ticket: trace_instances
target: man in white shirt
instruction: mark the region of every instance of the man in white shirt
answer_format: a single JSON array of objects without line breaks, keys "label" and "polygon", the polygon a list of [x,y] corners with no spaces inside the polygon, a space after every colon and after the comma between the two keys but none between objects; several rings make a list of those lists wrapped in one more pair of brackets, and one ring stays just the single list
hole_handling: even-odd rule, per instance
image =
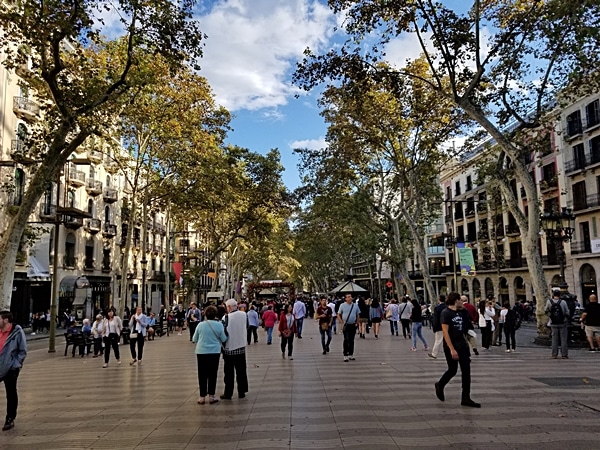
[{"label": "man in white shirt", "polygon": [[302,335],[303,321],[306,314],[306,306],[303,301],[299,298],[297,298],[294,304],[293,313],[296,319],[296,325],[297,335],[298,339],[302,339]]},{"label": "man in white shirt", "polygon": [[336,324],[337,320],[337,315],[335,311],[335,304],[332,299],[331,299],[327,305],[331,310],[333,314],[331,329],[332,329],[334,334],[337,334],[337,328]]},{"label": "man in white shirt", "polygon": [[248,390],[248,384],[245,352],[247,328],[246,330],[247,319],[246,314],[238,309],[238,305],[236,299],[230,299],[225,303],[228,313],[223,320],[228,337],[223,354],[224,362],[224,379],[225,385],[224,394],[219,397],[225,400],[231,400],[234,390],[235,379],[237,381],[238,398],[244,398]]}]

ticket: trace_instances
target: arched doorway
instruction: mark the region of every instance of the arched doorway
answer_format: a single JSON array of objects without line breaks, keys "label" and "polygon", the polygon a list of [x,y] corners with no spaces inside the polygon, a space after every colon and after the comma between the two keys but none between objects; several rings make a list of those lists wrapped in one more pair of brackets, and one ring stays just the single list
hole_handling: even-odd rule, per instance
[{"label": "arched doorway", "polygon": [[524,281],[522,277],[518,276],[517,276],[514,281],[514,286],[516,297],[515,303],[521,301],[521,300],[526,301],[526,289]]},{"label": "arched doorway", "polygon": [[468,282],[466,279],[462,279],[461,282],[461,295],[468,295],[469,293],[469,289]]},{"label": "arched doorway", "polygon": [[597,287],[596,274],[594,268],[589,264],[584,264],[580,270],[580,281],[582,292],[582,298],[580,302],[584,307],[587,305],[589,296],[593,293],[593,294],[597,294]]},{"label": "arched doorway", "polygon": [[498,302],[501,304],[506,301],[510,301],[509,292],[509,288],[508,283],[506,278],[502,277],[500,279],[498,298]]},{"label": "arched doorway", "polygon": [[485,296],[492,295],[494,295],[494,286],[492,281],[491,278],[487,277],[485,281]]},{"label": "arched doorway", "polygon": [[474,300],[479,301],[481,297],[481,290],[480,281],[476,278],[474,279],[473,280],[473,296]]},{"label": "arched doorway", "polygon": [[559,288],[562,281],[562,280],[561,276],[557,274],[553,276],[550,285],[551,283],[551,288]]}]

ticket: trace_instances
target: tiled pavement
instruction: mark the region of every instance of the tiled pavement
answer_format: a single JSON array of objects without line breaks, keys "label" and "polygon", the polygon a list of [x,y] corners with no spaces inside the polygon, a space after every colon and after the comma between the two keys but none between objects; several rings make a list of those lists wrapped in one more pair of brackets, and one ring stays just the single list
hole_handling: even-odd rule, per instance
[{"label": "tiled pavement", "polygon": [[[0,449],[230,449],[263,448],[275,449],[330,448],[385,449],[389,448],[558,449],[600,448],[600,355],[573,349],[569,360],[550,360],[548,348],[521,347],[517,354],[506,354],[503,348],[493,348],[490,353],[473,358],[473,398],[484,405],[480,410],[461,407],[459,376],[447,387],[445,404],[435,399],[433,384],[445,369],[444,359],[432,360],[421,350],[413,353],[407,340],[390,336],[385,322],[378,342],[369,334],[366,340],[357,339],[356,360],[344,364],[341,353],[342,337],[334,334],[332,353],[322,356],[316,323],[309,321],[302,341],[295,340],[294,360],[282,359],[278,343],[268,347],[261,331],[259,344],[250,346],[247,352],[250,391],[246,398],[202,406],[195,404],[198,396],[195,357],[187,335],[163,337],[147,344],[143,367],[129,367],[126,347],[122,367],[113,362],[104,370],[100,359],[62,357],[62,344],[54,355],[47,353],[45,340],[30,342],[30,353],[19,381],[20,407],[15,429],[0,433]],[[0,391],[0,408],[4,408],[4,390]],[[432,343],[432,335],[426,329],[426,338]],[[220,374],[218,393],[222,392],[222,378]]]}]

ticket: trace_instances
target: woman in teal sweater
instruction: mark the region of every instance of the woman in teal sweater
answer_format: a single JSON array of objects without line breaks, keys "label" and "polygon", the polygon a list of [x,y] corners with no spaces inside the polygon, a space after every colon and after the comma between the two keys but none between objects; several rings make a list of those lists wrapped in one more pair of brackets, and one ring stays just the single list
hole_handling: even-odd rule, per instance
[{"label": "woman in teal sweater", "polygon": [[195,353],[197,357],[198,377],[200,393],[198,404],[205,405],[205,397],[209,395],[209,403],[214,404],[219,401],[215,396],[217,376],[221,351],[221,345],[227,341],[227,337],[222,323],[216,320],[218,309],[213,306],[208,306],[204,312],[205,320],[198,325],[193,336],[192,340],[196,345]]}]

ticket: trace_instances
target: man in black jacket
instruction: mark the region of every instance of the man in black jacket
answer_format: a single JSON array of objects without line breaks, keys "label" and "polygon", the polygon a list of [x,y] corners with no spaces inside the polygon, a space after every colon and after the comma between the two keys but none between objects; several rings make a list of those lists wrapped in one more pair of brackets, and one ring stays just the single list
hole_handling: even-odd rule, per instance
[{"label": "man in black jacket", "polygon": [[435,337],[435,342],[432,348],[431,353],[428,353],[428,356],[434,359],[437,359],[438,354],[442,346],[443,340],[443,334],[441,325],[440,318],[442,312],[446,307],[445,301],[446,299],[445,295],[440,295],[438,299],[439,303],[434,309],[432,317],[432,329],[434,333]]}]

